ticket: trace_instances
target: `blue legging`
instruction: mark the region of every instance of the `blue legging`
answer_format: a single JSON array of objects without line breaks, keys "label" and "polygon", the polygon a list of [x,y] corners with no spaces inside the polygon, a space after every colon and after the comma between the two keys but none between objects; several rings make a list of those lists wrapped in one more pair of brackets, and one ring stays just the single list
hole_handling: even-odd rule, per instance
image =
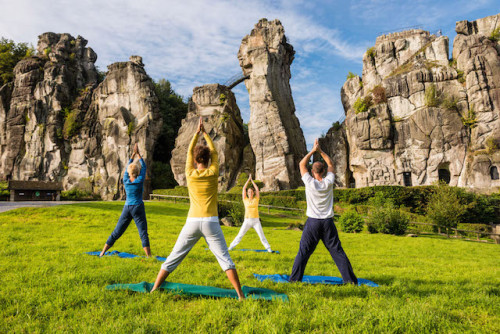
[{"label": "blue legging", "polygon": [[144,203],[137,205],[125,205],[121,215],[115,228],[108,239],[106,243],[111,246],[121,237],[128,227],[132,219],[133,219],[137,227],[142,243],[143,248],[150,246],[148,234],[147,229],[147,223],[145,211]]},{"label": "blue legging", "polygon": [[290,281],[302,281],[306,265],[320,240],[324,243],[340,272],[343,279],[344,283],[352,283],[357,284],[358,282],[350,262],[341,245],[335,225],[332,218],[322,219],[308,218],[305,224],[300,242],[299,250],[294,262],[292,273],[290,277]]}]

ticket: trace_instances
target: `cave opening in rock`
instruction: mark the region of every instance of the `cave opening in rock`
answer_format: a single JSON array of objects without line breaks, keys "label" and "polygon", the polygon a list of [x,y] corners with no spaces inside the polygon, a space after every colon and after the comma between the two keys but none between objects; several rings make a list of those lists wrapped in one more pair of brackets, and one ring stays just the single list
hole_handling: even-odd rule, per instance
[{"label": "cave opening in rock", "polygon": [[492,180],[499,180],[500,176],[499,175],[498,168],[496,166],[492,166],[490,169],[490,175]]},{"label": "cave opening in rock", "polygon": [[438,177],[439,181],[442,181],[446,183],[447,184],[451,183],[450,182],[451,177],[450,172],[447,168],[442,168],[438,169]]},{"label": "cave opening in rock", "polygon": [[356,188],[356,183],[355,178],[351,175],[349,178],[349,188]]},{"label": "cave opening in rock", "polygon": [[407,186],[412,186],[412,183],[411,172],[403,172],[403,177],[404,185]]}]

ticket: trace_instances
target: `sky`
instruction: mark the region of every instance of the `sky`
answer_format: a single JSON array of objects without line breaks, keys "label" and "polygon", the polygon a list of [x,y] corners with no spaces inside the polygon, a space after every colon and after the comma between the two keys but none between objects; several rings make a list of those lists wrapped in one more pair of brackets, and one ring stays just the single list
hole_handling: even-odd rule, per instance
[{"label": "sky", "polygon": [[[455,22],[466,19],[470,21],[500,12],[500,0],[361,0],[357,1],[315,0],[302,1],[294,0],[184,0],[180,1],[164,0],[82,0],[78,1],[60,0],[0,0],[0,36],[19,42],[37,43],[37,36],[44,32],[69,33],[76,37],[80,35],[88,40],[88,44],[98,55],[97,66],[103,71],[110,63],[128,60],[130,55],[142,55],[147,73],[155,80],[168,79],[175,91],[187,99],[195,86],[212,83],[223,83],[241,72],[237,55],[242,38],[249,33],[260,18],[279,19],[285,28],[285,33],[296,52],[291,68],[291,87],[298,117],[309,148],[317,137],[327,132],[331,125],[345,114],[339,96],[348,71],[361,74],[363,53],[374,44],[378,35],[416,26],[434,33],[439,30],[450,39],[450,51],[455,34]],[[250,110],[245,84],[241,84],[233,89],[245,123],[249,120]]]}]

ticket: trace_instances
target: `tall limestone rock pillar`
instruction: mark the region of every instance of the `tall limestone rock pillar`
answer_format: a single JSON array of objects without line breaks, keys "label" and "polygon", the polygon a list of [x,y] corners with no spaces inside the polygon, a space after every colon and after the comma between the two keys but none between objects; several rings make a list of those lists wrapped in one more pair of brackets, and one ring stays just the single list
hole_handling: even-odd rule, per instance
[{"label": "tall limestone rock pillar", "polygon": [[[456,23],[456,36],[453,45],[453,58],[456,62],[457,67],[463,74],[464,84],[467,94],[469,109],[467,117],[474,123],[470,128],[470,146],[467,153],[466,166],[467,171],[460,185],[482,189],[489,189],[500,188],[500,181],[497,176],[500,169],[500,41],[497,36],[500,28],[500,14],[498,14],[473,21],[460,21]],[[496,39],[493,33],[497,32]]]},{"label": "tall limestone rock pillar", "polygon": [[[209,84],[194,88],[192,98],[188,107],[188,113],[183,121],[176,140],[175,147],[172,153],[171,165],[176,181],[182,186],[186,186],[185,167],[187,150],[192,138],[198,127],[199,117],[203,117],[205,130],[213,140],[219,155],[219,190],[224,191],[230,189],[234,184],[243,159],[245,146],[247,142],[244,135],[243,122],[233,93],[225,86],[217,84]],[[205,142],[201,139],[198,143]]]},{"label": "tall limestone rock pillar", "polygon": [[144,191],[145,195],[150,194],[150,175],[152,168],[152,155],[155,143],[161,130],[162,120],[159,111],[158,100],[155,94],[153,82],[144,69],[141,56],[131,56],[129,62],[119,62],[109,65],[106,77],[102,83],[94,90],[90,107],[84,117],[82,130],[80,134],[71,139],[71,152],[68,164],[69,169],[65,182],[66,188],[71,188],[77,184],[80,188],[84,187],[82,180],[88,181],[93,191],[99,193],[103,199],[124,199],[125,195],[122,180],[123,175],[134,145],[138,143],[140,152],[148,167]]},{"label": "tall limestone rock pillar", "polygon": [[290,66],[294,58],[294,51],[292,45],[288,44],[282,24],[279,20],[270,21],[262,18],[255,26],[251,33],[243,38],[238,55],[239,62],[244,74],[250,76],[245,82],[249,95],[251,113],[249,125],[249,134],[250,142],[256,158],[256,178],[264,182],[267,190],[287,189],[296,187],[301,184],[298,164],[300,160],[306,153],[306,144],[299,122],[295,114],[295,108],[289,82],[291,76]]}]

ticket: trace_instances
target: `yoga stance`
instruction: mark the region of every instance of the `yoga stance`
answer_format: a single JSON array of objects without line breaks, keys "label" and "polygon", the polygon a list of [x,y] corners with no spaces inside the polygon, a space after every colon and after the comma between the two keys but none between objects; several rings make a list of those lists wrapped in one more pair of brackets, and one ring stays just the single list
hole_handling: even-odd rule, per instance
[{"label": "yoga stance", "polygon": [[[104,256],[106,251],[113,246],[116,241],[122,236],[133,219],[137,227],[142,242],[142,246],[147,256],[151,256],[150,246],[147,228],[147,223],[145,209],[143,199],[143,186],[146,174],[146,165],[139,152],[138,146],[136,143],[134,147],[134,152],[128,164],[123,177],[123,182],[126,194],[126,201],[121,215],[115,228],[106,242],[100,256]],[[139,157],[140,167],[134,162],[135,156]]]},{"label": "yoga stance", "polygon": [[[180,233],[172,251],[162,265],[155,282],[152,292],[159,288],[171,272],[179,265],[199,239],[203,237],[233,286],[241,300],[245,298],[242,291],[235,266],[229,254],[226,242],[219,223],[217,204],[218,178],[219,170],[218,155],[211,138],[205,131],[200,117],[198,128],[188,148],[185,173],[187,181],[190,203],[190,207],[186,222]],[[209,146],[199,145],[195,146],[201,132]]]},{"label": "yoga stance", "polygon": [[[321,150],[317,138],[313,148],[299,163],[300,170],[305,187],[307,207],[306,215],[308,217],[305,224],[300,242],[299,250],[294,262],[290,281],[302,281],[304,274],[305,268],[310,257],[314,251],[319,241],[321,239],[331,255],[341,274],[344,283],[358,284],[358,282],[349,260],[342,247],[339,239],[337,230],[333,221],[333,202],[334,166],[329,156]],[[328,165],[327,175],[323,178],[325,166],[322,162],[315,162],[312,167],[312,176],[308,173],[307,164],[314,152],[318,152]]]},{"label": "yoga stance", "polygon": [[[242,193],[243,202],[245,206],[245,218],[240,230],[238,234],[231,244],[229,250],[234,249],[239,243],[248,230],[253,227],[257,233],[259,237],[261,242],[265,248],[268,252],[272,252],[271,248],[264,234],[264,232],[260,222],[259,215],[258,207],[260,195],[259,189],[252,179],[251,174],[248,179],[243,188]],[[250,181],[252,182],[253,190],[250,186],[247,191],[247,187]],[[255,191],[255,198],[254,195],[254,189]]]}]

